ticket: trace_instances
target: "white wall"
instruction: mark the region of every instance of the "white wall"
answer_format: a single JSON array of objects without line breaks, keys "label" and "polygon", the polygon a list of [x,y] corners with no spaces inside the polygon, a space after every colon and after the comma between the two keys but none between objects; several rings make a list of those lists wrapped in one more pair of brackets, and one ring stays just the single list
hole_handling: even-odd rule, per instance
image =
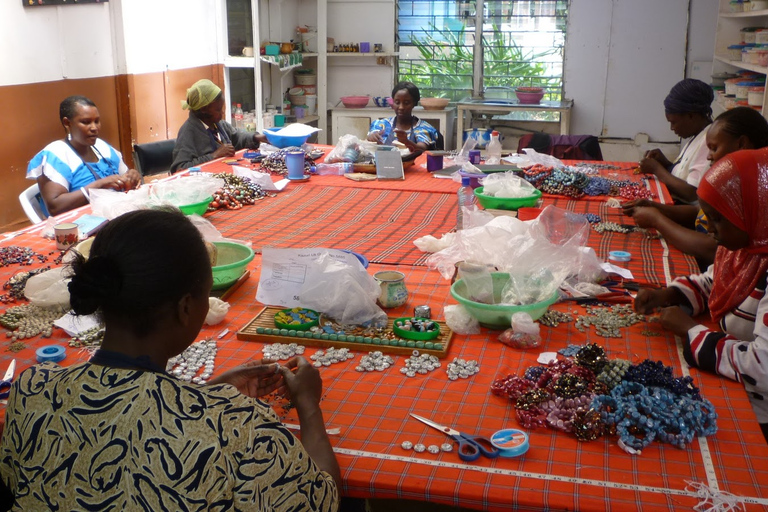
[{"label": "white wall", "polygon": [[108,4],[90,4],[25,8],[20,1],[7,0],[0,2],[0,71],[0,86],[53,81],[69,78],[89,78],[114,75],[114,66],[111,25]]}]

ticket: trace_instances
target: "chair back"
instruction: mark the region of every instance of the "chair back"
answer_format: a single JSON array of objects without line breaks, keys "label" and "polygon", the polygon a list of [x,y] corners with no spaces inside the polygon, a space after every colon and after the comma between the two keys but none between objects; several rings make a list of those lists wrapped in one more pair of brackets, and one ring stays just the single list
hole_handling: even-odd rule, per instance
[{"label": "chair back", "polygon": [[435,143],[435,150],[444,150],[445,148],[445,141],[444,137],[442,133],[438,131]]},{"label": "chair back", "polygon": [[36,183],[22,192],[19,196],[19,200],[22,207],[29,220],[34,224],[41,222],[49,216],[41,195],[38,184]]},{"label": "chair back", "polygon": [[523,153],[522,149],[527,148],[531,148],[540,153],[551,155],[559,159],[576,160],[603,160],[598,138],[591,135],[551,135],[544,133],[533,133],[521,137],[518,146],[518,153]]},{"label": "chair back", "polygon": [[136,167],[142,176],[169,172],[173,159],[173,151],[175,144],[175,139],[166,140],[142,144],[135,144],[133,148]]}]

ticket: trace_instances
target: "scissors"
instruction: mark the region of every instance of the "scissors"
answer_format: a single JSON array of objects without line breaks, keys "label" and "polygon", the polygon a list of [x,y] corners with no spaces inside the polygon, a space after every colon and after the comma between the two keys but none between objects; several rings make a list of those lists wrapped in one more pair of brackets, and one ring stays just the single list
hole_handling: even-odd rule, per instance
[{"label": "scissors", "polygon": [[15,371],[16,365],[16,361],[17,360],[13,359],[10,364],[2,380],[0,380],[0,399],[6,399],[8,398]]},{"label": "scissors", "polygon": [[455,440],[458,444],[458,454],[460,459],[468,462],[476,460],[482,455],[488,458],[496,458],[499,454],[499,450],[493,446],[489,439],[481,436],[475,436],[463,433],[448,427],[439,424],[433,421],[410,412],[412,417],[442,432]]}]

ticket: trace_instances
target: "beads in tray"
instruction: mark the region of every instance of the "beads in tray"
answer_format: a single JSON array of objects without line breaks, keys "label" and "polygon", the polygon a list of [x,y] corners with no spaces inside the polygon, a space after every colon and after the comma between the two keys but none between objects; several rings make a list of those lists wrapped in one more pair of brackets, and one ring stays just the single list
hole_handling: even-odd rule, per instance
[{"label": "beads in tray", "polygon": [[283,328],[268,328],[258,326],[255,333],[260,334],[276,336],[283,336],[330,341],[399,347],[415,348],[440,351],[443,350],[443,343],[439,342],[416,340],[407,340],[396,337],[392,331],[384,330],[377,333],[369,333],[367,336],[341,333],[329,333],[318,327],[314,327],[307,331]]},{"label": "beads in tray", "polygon": [[290,330],[308,330],[312,327],[317,325],[319,321],[319,315],[316,311],[309,309],[296,307],[279,311],[274,317],[276,326],[280,328],[286,328]]},{"label": "beads in tray", "polygon": [[[304,150],[299,147],[293,146],[291,147],[284,148],[268,155],[261,163],[261,170],[281,175],[287,175],[288,172],[286,162],[285,163],[286,153]],[[308,154],[305,157],[304,166],[305,174],[309,174],[312,165],[312,161]]]}]

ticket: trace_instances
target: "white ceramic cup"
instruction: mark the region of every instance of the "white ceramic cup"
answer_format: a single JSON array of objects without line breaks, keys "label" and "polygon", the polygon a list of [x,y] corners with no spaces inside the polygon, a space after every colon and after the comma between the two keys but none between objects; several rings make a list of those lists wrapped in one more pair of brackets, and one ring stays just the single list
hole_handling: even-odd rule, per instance
[{"label": "white ceramic cup", "polygon": [[251,46],[245,46],[242,51],[242,55],[246,57],[253,57],[254,55],[254,48]]},{"label": "white ceramic cup", "polygon": [[54,226],[55,240],[57,249],[63,251],[68,249],[79,241],[79,232],[78,225],[73,223],[62,223]]}]

